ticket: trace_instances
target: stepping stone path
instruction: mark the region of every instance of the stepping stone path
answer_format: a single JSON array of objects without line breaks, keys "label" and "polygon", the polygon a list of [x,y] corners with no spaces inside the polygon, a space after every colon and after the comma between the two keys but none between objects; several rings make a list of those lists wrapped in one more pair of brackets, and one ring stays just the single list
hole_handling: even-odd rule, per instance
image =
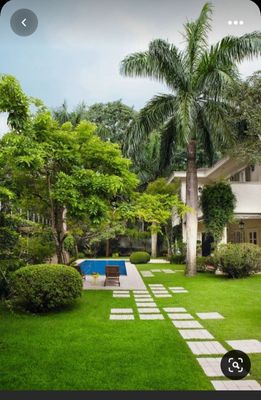
[{"label": "stepping stone path", "polygon": [[217,377],[221,376],[222,377],[224,376],[221,369],[220,365],[221,361],[222,358],[216,357],[218,358],[214,358],[208,357],[210,358],[197,358],[197,360],[205,373],[208,377]]},{"label": "stepping stone path", "polygon": [[208,332],[207,330],[203,329],[182,329],[184,330],[179,330],[179,332],[184,339],[214,339],[213,335]]},{"label": "stepping stone path", "polygon": [[150,302],[145,303],[147,302],[144,302],[140,303],[136,303],[137,307],[157,307],[156,303],[154,302],[148,303]]},{"label": "stepping stone path", "polygon": [[208,341],[200,342],[196,341],[194,342],[187,342],[188,345],[193,353],[193,354],[200,355],[224,354],[228,351],[218,342],[216,341]]},{"label": "stepping stone path", "polygon": [[[228,352],[218,341],[215,341],[213,335],[205,329],[199,322],[194,320],[193,316],[183,307],[169,307],[163,307],[164,311],[172,321],[174,327],[177,328],[180,334],[186,341],[193,354],[208,356],[196,358],[199,364],[207,376],[213,378],[224,377],[220,365],[221,360],[220,356]],[[140,320],[164,320],[164,317],[148,290],[133,290],[133,294]],[[256,380],[229,381],[224,379],[220,380],[211,380],[211,382],[215,390],[261,390],[260,384]],[[250,340],[237,340],[227,341],[228,345],[235,349],[243,351],[246,353],[261,353],[261,343],[257,340],[252,339]],[[132,308],[111,308],[110,320],[135,320]],[[163,284],[148,284],[149,288],[155,298],[173,297]],[[219,312],[207,312],[205,313],[195,313],[201,320],[216,319],[225,319]],[[130,298],[130,291],[118,290],[113,290],[113,297],[118,298]],[[152,272],[157,272],[174,273],[179,271],[154,269],[150,271],[141,271],[141,274],[146,277],[154,276]],[[169,287],[168,289],[175,294],[189,292],[183,287]],[[217,358],[212,356],[217,354]]]},{"label": "stepping stone path", "polygon": [[191,314],[187,313],[168,313],[169,318],[173,320],[190,320],[192,319],[193,321],[193,316]]},{"label": "stepping stone path", "polygon": [[111,308],[111,313],[114,314],[131,314],[133,313],[133,309],[131,308],[113,308],[112,310]]},{"label": "stepping stone path", "polygon": [[169,313],[186,312],[186,309],[182,307],[167,307],[162,309],[164,310],[164,311],[168,313],[169,311]]},{"label": "stepping stone path", "polygon": [[176,272],[170,269],[163,269],[162,271],[165,273],[169,274],[173,274]]},{"label": "stepping stone path", "polygon": [[124,314],[126,315],[111,314],[110,316],[110,320],[134,320],[134,315],[128,315]]},{"label": "stepping stone path", "polygon": [[129,291],[121,290],[114,290],[113,293],[113,297],[116,298],[128,298],[130,297],[130,293]]},{"label": "stepping stone path", "polygon": [[152,313],[150,314],[155,313],[160,313],[160,310],[157,308],[138,308],[138,312],[141,314],[144,313],[148,314],[147,313],[149,314]]},{"label": "stepping stone path", "polygon": [[141,320],[163,320],[164,318],[165,317],[161,314],[141,314],[139,315]]},{"label": "stepping stone path", "polygon": [[141,275],[144,277],[154,277],[154,274],[152,272],[148,271],[140,271]]},{"label": "stepping stone path", "polygon": [[211,381],[212,384],[216,391],[217,390],[226,391],[231,390],[238,391],[238,390],[242,391],[246,391],[253,390],[259,391],[261,390],[261,386],[257,381],[253,380],[232,381],[220,380],[214,380],[216,381]]},{"label": "stepping stone path", "polygon": [[211,319],[224,319],[224,317],[220,314],[217,312],[212,312],[208,313],[197,313],[197,315],[200,319],[204,320]]},{"label": "stepping stone path", "polygon": [[192,329],[199,328],[203,328],[203,326],[197,321],[179,321],[173,320],[172,322],[175,327],[178,328],[187,328]]},{"label": "stepping stone path", "polygon": [[260,342],[257,340],[233,340],[231,341],[227,341],[227,342],[233,349],[240,350],[248,354],[249,353],[261,353],[261,342]]}]

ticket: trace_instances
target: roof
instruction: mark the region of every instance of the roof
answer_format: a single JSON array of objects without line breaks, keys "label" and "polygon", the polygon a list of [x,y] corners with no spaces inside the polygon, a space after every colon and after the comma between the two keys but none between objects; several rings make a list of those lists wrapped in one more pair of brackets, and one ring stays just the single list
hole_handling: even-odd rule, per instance
[{"label": "roof", "polygon": [[[245,161],[236,160],[229,157],[225,157],[209,168],[202,168],[197,170],[198,180],[202,182],[202,183],[207,182],[215,182],[216,180],[225,179],[238,172],[238,170],[243,168],[247,166]],[[186,179],[186,171],[174,171],[169,180],[170,183],[175,178]]]}]

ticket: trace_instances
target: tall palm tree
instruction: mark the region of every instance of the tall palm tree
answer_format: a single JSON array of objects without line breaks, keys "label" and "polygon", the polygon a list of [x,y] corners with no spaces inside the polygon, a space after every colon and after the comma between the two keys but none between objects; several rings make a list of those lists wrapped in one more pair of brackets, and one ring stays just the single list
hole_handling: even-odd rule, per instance
[{"label": "tall palm tree", "polygon": [[133,127],[130,142],[136,145],[154,129],[161,129],[162,154],[164,154],[162,166],[167,164],[174,145],[178,144],[184,146],[187,152],[186,201],[191,210],[187,213],[186,221],[187,261],[186,275],[191,276],[196,273],[197,212],[198,202],[198,191],[196,158],[197,144],[201,142],[208,153],[213,153],[213,149],[226,144],[231,137],[231,132],[224,118],[229,108],[233,106],[226,95],[227,87],[236,83],[239,79],[237,64],[245,60],[261,54],[261,32],[255,32],[247,34],[240,37],[227,36],[216,44],[209,46],[208,41],[208,34],[211,29],[212,4],[206,3],[203,7],[198,19],[184,24],[185,31],[184,35],[186,46],[182,52],[175,45],[160,39],[154,40],[150,43],[147,51],[135,53],[127,56],[121,63],[121,73],[126,76],[133,77],[148,77],[163,83],[167,86],[170,93],[155,95],[141,111],[139,116]]}]

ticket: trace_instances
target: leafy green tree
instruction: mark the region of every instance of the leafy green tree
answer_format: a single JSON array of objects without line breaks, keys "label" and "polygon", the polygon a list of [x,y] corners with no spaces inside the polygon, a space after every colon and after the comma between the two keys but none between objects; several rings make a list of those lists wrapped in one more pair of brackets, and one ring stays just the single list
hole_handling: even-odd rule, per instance
[{"label": "leafy green tree", "polygon": [[164,178],[151,184],[147,191],[138,195],[133,207],[127,214],[131,218],[135,218],[149,224],[149,228],[151,232],[152,242],[151,257],[157,257],[157,233],[162,232],[162,228],[171,222],[170,221],[174,212],[179,216],[183,216],[187,209],[183,202],[180,201],[176,192],[178,187],[174,184],[171,184],[168,192],[166,189],[166,182]]},{"label": "leafy green tree", "polygon": [[32,121],[30,129],[19,135],[13,132],[5,135],[0,142],[0,163],[5,164],[5,170],[13,180],[20,180],[18,197],[36,201],[45,212],[51,222],[51,227],[59,263],[68,263],[68,257],[64,247],[64,242],[67,232],[67,218],[81,219],[86,216],[94,222],[100,222],[110,208],[111,202],[117,202],[127,201],[137,183],[136,175],[129,171],[130,161],[123,158],[117,145],[103,142],[95,133],[97,127],[89,122],[82,122],[74,129],[69,122],[60,127],[51,117],[50,113],[37,114]]},{"label": "leafy green tree", "polygon": [[229,91],[229,95],[233,100],[236,105],[234,113],[228,116],[229,122],[235,126],[237,131],[237,142],[230,151],[230,153],[233,157],[241,160],[244,159],[250,164],[261,163],[261,142],[260,138],[261,126],[261,71],[256,71],[235,89]]},{"label": "leafy green tree", "polygon": [[126,134],[131,122],[135,119],[136,113],[134,109],[124,104],[120,101],[116,101],[107,103],[97,103],[89,107],[89,108],[85,114],[85,118],[90,121],[97,125],[97,134],[104,140],[109,140],[114,143],[119,143],[117,144],[123,145],[126,140]]},{"label": "leafy green tree", "polygon": [[158,39],[151,42],[147,51],[131,54],[122,61],[121,68],[121,73],[126,76],[133,77],[147,77],[165,83],[170,93],[156,95],[141,111],[139,117],[135,122],[130,139],[136,147],[152,130],[161,129],[162,145],[162,165],[168,165],[172,149],[177,143],[187,150],[186,202],[190,210],[186,215],[187,262],[186,275],[191,276],[196,274],[197,217],[198,199],[198,192],[196,156],[198,143],[202,143],[207,153],[211,155],[214,149],[223,147],[228,144],[231,137],[231,130],[226,121],[225,117],[233,105],[226,95],[227,87],[234,85],[239,81],[239,74],[237,65],[244,60],[261,54],[261,32],[248,33],[240,37],[227,36],[217,43],[208,47],[208,34],[211,28],[212,5],[206,2],[197,20],[186,22],[184,35],[185,49],[181,51],[174,45],[164,40]]},{"label": "leafy green tree", "polygon": [[52,114],[54,119],[61,125],[62,125],[67,122],[71,122],[74,128],[75,127],[81,122],[81,121],[85,119],[85,115],[87,110],[87,107],[84,102],[79,103],[73,111],[69,111],[67,102],[64,100],[63,104],[59,107],[53,110]]},{"label": "leafy green tree", "polygon": [[28,122],[29,114],[29,100],[23,92],[19,83],[13,76],[7,75],[0,75],[0,112],[8,112],[8,124],[10,127],[18,132],[24,130]]}]

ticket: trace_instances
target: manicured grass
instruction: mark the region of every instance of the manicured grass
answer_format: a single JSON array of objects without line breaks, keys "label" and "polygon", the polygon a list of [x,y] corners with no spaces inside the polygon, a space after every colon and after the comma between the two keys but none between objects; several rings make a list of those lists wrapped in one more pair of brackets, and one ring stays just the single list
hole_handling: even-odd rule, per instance
[{"label": "manicured grass", "polygon": [[[0,389],[21,390],[145,390],[212,390],[210,380],[206,377],[183,339],[167,317],[164,321],[139,321],[133,297],[124,299],[112,298],[111,291],[85,291],[82,297],[75,306],[62,312],[45,315],[12,314],[2,306],[0,310],[1,325],[0,344],[0,360],[1,370]],[[195,312],[217,311],[226,316],[225,320],[202,321],[203,325],[221,342],[231,339],[261,339],[260,318],[260,288],[261,276],[235,281],[225,279],[206,274],[200,274],[195,278],[184,278],[182,271],[175,274],[156,273],[154,278],[144,278],[145,283],[162,283],[168,286],[183,286],[189,290],[188,294],[174,295],[172,299],[156,299],[158,306],[183,306],[195,316]],[[135,321],[109,321],[110,308],[133,307],[135,314]],[[253,379],[261,380],[261,355],[251,355]],[[183,267],[154,264],[138,266],[142,270],[156,268],[172,268],[177,269]]]}]

